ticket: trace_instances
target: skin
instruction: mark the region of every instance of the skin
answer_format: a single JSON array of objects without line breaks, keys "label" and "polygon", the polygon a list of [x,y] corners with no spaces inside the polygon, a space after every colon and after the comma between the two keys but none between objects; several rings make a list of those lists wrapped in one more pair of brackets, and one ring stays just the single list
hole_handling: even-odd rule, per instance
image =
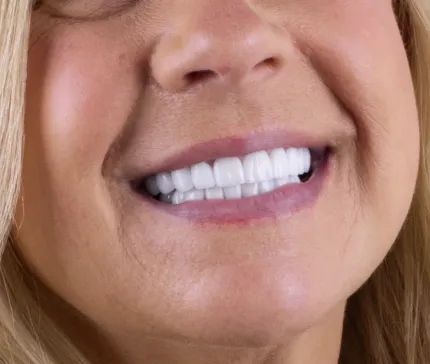
[{"label": "skin", "polygon": [[[418,121],[407,58],[389,0],[314,0],[298,1],[164,0],[150,1],[83,0],[49,1],[33,14],[30,49],[22,205],[17,210],[16,243],[22,258],[37,280],[42,304],[84,353],[95,363],[201,363],[288,364],[309,363],[334,364],[338,361],[344,309],[348,298],[369,278],[391,248],[408,211],[415,184],[419,160]],[[138,198],[129,190],[127,173],[137,165],[144,174],[157,169],[162,162],[199,142],[280,129],[315,135],[335,144],[332,166],[316,203],[295,213],[238,224],[204,224],[167,214]],[[195,71],[198,77],[185,77]]]}]

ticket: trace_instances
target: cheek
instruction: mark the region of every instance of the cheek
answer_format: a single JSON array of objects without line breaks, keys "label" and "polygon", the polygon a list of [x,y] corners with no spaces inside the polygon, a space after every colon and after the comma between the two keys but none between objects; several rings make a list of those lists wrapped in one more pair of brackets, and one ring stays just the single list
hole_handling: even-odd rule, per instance
[{"label": "cheek", "polygon": [[[334,229],[338,235],[340,227],[350,226],[350,237],[346,240],[344,253],[337,270],[349,273],[342,276],[344,287],[349,287],[351,293],[361,285],[376,268],[393,244],[408,212],[416,181],[419,157],[419,124],[407,57],[390,2],[366,0],[348,2],[327,0],[323,1],[311,1],[312,7],[307,9],[305,4],[297,5],[301,10],[305,24],[292,30],[300,48],[318,72],[321,78],[352,116],[357,130],[356,151],[348,156],[349,184],[351,195],[357,196],[354,206],[341,212],[349,221]],[[315,12],[324,15],[316,17]],[[339,197],[333,196],[333,201]]]},{"label": "cheek", "polygon": [[28,96],[26,131],[30,138],[29,142],[35,144],[35,139],[40,138],[33,147],[44,148],[45,161],[51,168],[67,174],[71,169],[75,173],[101,173],[100,169],[96,170],[95,166],[101,166],[110,146],[123,127],[133,108],[139,94],[140,86],[138,82],[139,77],[133,74],[133,68],[124,66],[125,57],[122,49],[98,38],[97,33],[84,29],[78,32],[56,31],[51,38],[43,39],[30,49],[29,60]]},{"label": "cheek", "polygon": [[375,1],[362,0],[348,4],[343,1],[332,1],[333,5],[337,5],[339,10],[336,17],[332,15],[335,9],[328,9],[327,13],[330,20],[320,16],[303,35],[304,50],[325,82],[354,117],[357,130],[357,155],[355,161],[353,178],[358,181],[361,197],[361,204],[379,225],[374,228],[384,234],[391,232],[388,241],[393,241],[397,230],[391,226],[401,226],[410,204],[417,176],[419,156],[419,123],[408,61],[396,20],[389,1]]},{"label": "cheek", "polygon": [[[140,88],[139,79],[130,67],[124,66],[123,49],[97,40],[97,35],[84,27],[81,32],[54,31],[51,38],[42,38],[31,47],[29,54],[25,130],[26,138],[25,142],[22,199],[26,206],[17,209],[17,221],[24,221],[19,231],[20,249],[30,266],[59,292],[64,290],[64,283],[70,280],[67,270],[71,260],[76,272],[94,270],[91,275],[97,279],[97,267],[101,268],[99,262],[107,261],[105,246],[98,251],[91,242],[97,239],[110,244],[113,234],[107,236],[107,226],[115,226],[115,218],[102,177],[102,167],[104,159],[115,138],[120,132],[133,109],[133,105],[139,94]],[[112,245],[108,251],[113,255],[120,247]],[[92,268],[85,264],[89,260],[93,261]],[[108,51],[110,47],[115,48],[115,52]],[[69,282],[71,288],[77,282]],[[78,268],[82,263],[82,271]]]}]

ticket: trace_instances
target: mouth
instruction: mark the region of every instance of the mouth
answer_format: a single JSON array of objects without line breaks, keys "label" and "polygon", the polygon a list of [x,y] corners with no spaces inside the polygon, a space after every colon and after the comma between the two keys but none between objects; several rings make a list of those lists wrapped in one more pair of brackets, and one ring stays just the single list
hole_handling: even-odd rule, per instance
[{"label": "mouth", "polygon": [[[249,141],[225,140],[220,143],[210,143],[202,148],[196,148],[202,153],[190,153],[167,164],[161,170],[132,179],[130,183],[133,192],[144,201],[172,215],[199,220],[213,220],[226,222],[276,216],[280,213],[289,213],[316,201],[328,172],[334,151],[331,146],[319,143],[308,145],[281,146],[275,147],[266,141],[261,145]],[[204,155],[213,157],[209,159],[197,158]]]},{"label": "mouth", "polygon": [[221,158],[210,161],[202,161],[190,166],[172,171],[167,171],[140,178],[132,183],[133,189],[142,196],[151,198],[164,204],[179,205],[194,201],[232,200],[250,198],[266,194],[288,185],[300,185],[305,184],[313,178],[325,164],[330,154],[330,148],[304,148],[277,148],[270,150],[261,150],[239,157],[231,157]]}]

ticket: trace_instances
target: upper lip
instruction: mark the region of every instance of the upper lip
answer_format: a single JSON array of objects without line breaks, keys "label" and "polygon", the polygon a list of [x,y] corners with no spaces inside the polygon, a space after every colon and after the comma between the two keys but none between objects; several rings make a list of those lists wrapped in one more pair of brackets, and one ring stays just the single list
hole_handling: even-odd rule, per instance
[{"label": "upper lip", "polygon": [[268,150],[280,147],[285,148],[302,148],[302,147],[314,149],[328,148],[333,149],[338,143],[338,139],[342,136],[332,136],[331,139],[283,130],[276,130],[276,131],[252,133],[246,136],[234,136],[226,138],[211,140],[202,142],[182,150],[178,153],[167,158],[150,170],[136,172],[135,167],[132,180],[141,179],[157,173],[172,171],[188,167],[200,162],[211,161],[221,158],[228,157],[240,157],[250,153],[262,150]]}]

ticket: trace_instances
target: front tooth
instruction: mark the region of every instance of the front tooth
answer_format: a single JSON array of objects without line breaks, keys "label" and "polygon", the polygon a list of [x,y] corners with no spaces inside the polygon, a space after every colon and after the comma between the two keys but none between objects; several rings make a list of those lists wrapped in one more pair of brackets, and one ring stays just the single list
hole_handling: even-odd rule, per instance
[{"label": "front tooth", "polygon": [[288,162],[287,161],[289,168],[289,174],[292,175],[297,175],[301,174],[300,161],[300,153],[298,149],[294,148],[290,148],[286,150],[286,155]]},{"label": "front tooth", "polygon": [[244,172],[242,164],[239,158],[234,157],[230,158],[225,158],[217,159],[214,164],[214,174],[216,185],[219,187],[232,187],[244,183]]},{"label": "front tooth", "polygon": [[219,187],[213,187],[215,188],[206,189],[205,192],[205,196],[206,200],[213,200],[224,199],[224,196],[223,189]]},{"label": "front tooth", "polygon": [[189,168],[186,168],[172,172],[172,177],[173,183],[176,189],[180,192],[186,192],[192,189],[194,185],[191,176],[191,172]]},{"label": "front tooth", "polygon": [[249,197],[258,195],[259,192],[258,185],[257,183],[250,183],[246,184],[243,184],[241,187],[241,193],[243,197]]},{"label": "front tooth", "polygon": [[202,162],[204,163],[199,163],[191,167],[191,173],[193,184],[196,189],[204,189],[211,188],[215,186],[215,181],[212,168],[208,163]]},{"label": "front tooth", "polygon": [[172,177],[170,173],[160,173],[156,175],[156,180],[158,188],[162,194],[167,194],[171,192],[175,189],[175,187],[173,183]]},{"label": "front tooth", "polygon": [[228,187],[223,188],[225,199],[237,199],[241,198],[241,186],[239,185],[236,186]]},{"label": "front tooth", "polygon": [[245,180],[248,184],[249,183],[264,181],[273,179],[273,170],[271,161],[269,156],[267,152],[263,151],[252,153],[244,157],[243,166],[244,164]]},{"label": "front tooth", "polygon": [[288,159],[285,151],[284,148],[278,148],[274,150],[270,153],[270,157],[274,174],[274,178],[278,179],[282,179],[288,177],[289,174],[290,176],[290,169],[288,163]]},{"label": "front tooth", "polygon": [[268,180],[270,181],[264,181],[259,183],[258,185],[259,189],[259,193],[266,193],[274,190],[275,188],[275,184],[273,180]]},{"label": "front tooth", "polygon": [[204,191],[202,190],[193,189],[184,193],[185,201],[199,201],[204,200]]},{"label": "front tooth", "polygon": [[173,195],[172,202],[174,204],[180,204],[184,202],[185,202],[185,195],[184,193],[179,191],[175,191]]},{"label": "front tooth", "polygon": [[157,196],[160,192],[157,182],[156,175],[153,175],[151,176],[145,180],[145,187],[149,194],[153,196]]}]

